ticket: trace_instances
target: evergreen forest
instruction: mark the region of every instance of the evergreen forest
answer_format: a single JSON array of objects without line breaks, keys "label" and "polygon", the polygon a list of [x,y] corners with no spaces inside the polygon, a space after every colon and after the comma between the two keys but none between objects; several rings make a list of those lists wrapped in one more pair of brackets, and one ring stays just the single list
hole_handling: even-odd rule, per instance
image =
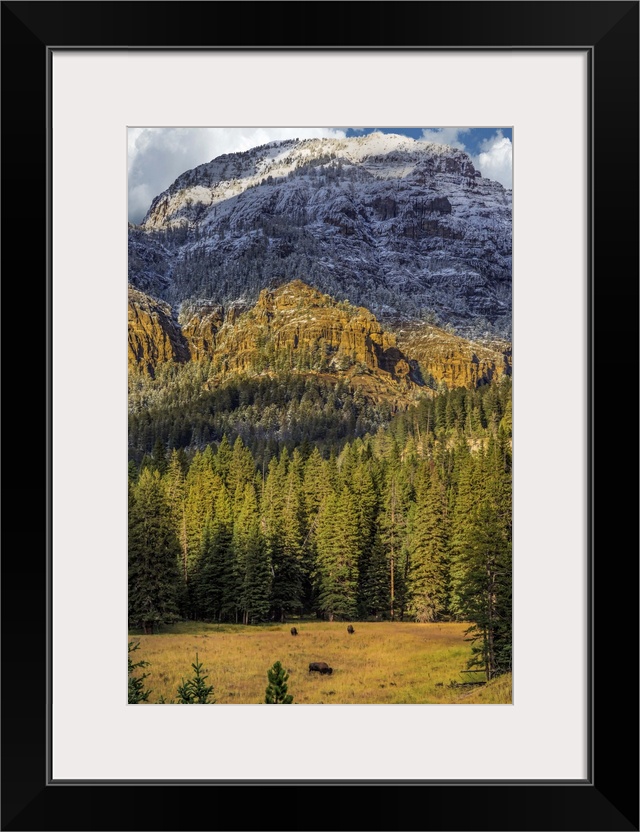
[{"label": "evergreen forest", "polygon": [[511,542],[512,514],[511,378],[473,389],[430,388],[416,404],[399,410],[387,402],[373,403],[343,382],[331,384],[317,377],[235,378],[213,389],[206,389],[207,365],[164,366],[156,377],[130,377],[129,461],[129,625],[148,634],[177,619],[257,625],[305,617],[344,621],[467,621],[474,665],[490,678],[511,670],[512,623]]}]

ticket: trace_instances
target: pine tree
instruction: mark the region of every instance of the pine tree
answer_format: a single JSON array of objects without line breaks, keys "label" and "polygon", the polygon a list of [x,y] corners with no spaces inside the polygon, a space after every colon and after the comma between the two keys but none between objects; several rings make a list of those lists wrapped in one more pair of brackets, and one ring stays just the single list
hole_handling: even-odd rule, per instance
[{"label": "pine tree", "polygon": [[473,644],[470,666],[482,668],[488,679],[511,668],[511,591],[512,579],[511,568],[510,455],[504,447],[491,438],[484,449],[472,455],[460,455],[457,464],[457,491],[452,520],[452,538],[451,595],[452,607],[459,618],[471,622],[467,632]]},{"label": "pine tree", "polygon": [[320,509],[327,497],[332,491],[327,471],[328,463],[323,460],[317,446],[309,456],[304,467],[302,487],[306,535],[303,550],[303,560],[305,573],[304,598],[308,610],[314,609],[316,603],[316,583],[315,579],[317,556],[317,528]]},{"label": "pine tree", "polygon": [[180,544],[181,554],[181,570],[185,586],[188,580],[188,555],[186,513],[186,493],[185,478],[179,453],[174,449],[171,454],[166,474],[164,480],[166,498],[169,512],[173,526]]},{"label": "pine tree", "polygon": [[266,689],[265,700],[265,704],[291,704],[293,701],[293,696],[287,693],[288,688],[287,683],[289,676],[285,671],[280,662],[276,661],[272,667],[267,671],[268,679],[268,685]]},{"label": "pine tree", "polygon": [[451,587],[450,604],[452,613],[459,619],[464,618],[464,603],[461,596],[464,585],[467,566],[467,541],[477,517],[477,507],[482,485],[479,473],[480,463],[479,454],[472,455],[467,445],[463,443],[456,448],[456,456],[454,468],[450,534],[451,556]]},{"label": "pine tree", "polygon": [[356,617],[357,611],[358,566],[358,533],[355,514],[354,498],[345,485],[340,495],[330,495],[323,507],[318,518],[317,541],[318,557],[317,561],[318,603],[319,608],[331,621],[337,616],[349,619]]},{"label": "pine tree", "polygon": [[145,673],[138,675],[134,675],[134,671],[150,666],[150,662],[143,660],[133,663],[131,654],[139,649],[140,644],[129,640],[128,645],[128,704],[138,704],[142,702],[147,702],[151,693],[151,689],[144,690],[144,680],[151,674]]},{"label": "pine tree", "polygon": [[400,478],[397,472],[399,466],[397,460],[390,473],[380,519],[380,539],[384,546],[387,555],[390,605],[389,614],[392,622],[399,613],[401,618],[405,601],[407,562],[407,558],[405,546],[406,518],[401,492]]},{"label": "pine tree", "polygon": [[505,405],[503,414],[502,418],[500,422],[500,426],[504,431],[507,437],[512,437],[512,400],[510,395]]},{"label": "pine tree", "polygon": [[196,661],[191,665],[194,671],[193,677],[188,680],[182,680],[182,684],[177,687],[178,704],[215,704],[216,700],[211,698],[214,689],[214,685],[208,686],[205,683],[208,675],[203,674],[203,664],[199,662],[197,652],[196,654]]},{"label": "pine tree", "polygon": [[339,471],[338,487],[341,491],[343,484],[350,488],[352,485],[354,474],[359,462],[357,451],[355,447],[355,443],[345,445],[337,460]]},{"label": "pine tree", "polygon": [[306,462],[304,470],[303,487],[305,514],[311,526],[315,520],[322,502],[331,491],[331,487],[327,470],[327,466],[316,446]]},{"label": "pine tree", "polygon": [[194,566],[190,569],[188,587],[188,601],[190,613],[196,620],[203,619],[214,619],[216,615],[211,584],[214,569],[213,564],[214,557],[212,527],[212,516],[207,516],[204,522],[199,539],[197,556]]},{"label": "pine tree", "polygon": [[409,529],[410,579],[408,612],[418,621],[438,621],[449,609],[449,595],[450,570],[445,515],[446,495],[436,467],[431,470],[428,463],[422,469],[417,490],[417,499],[410,516]]},{"label": "pine tree", "polygon": [[472,623],[467,632],[473,644],[473,656],[468,666],[483,668],[488,681],[499,673],[511,670],[511,546],[501,530],[497,512],[484,500],[466,534],[464,551],[459,560],[459,570],[456,576],[459,601],[463,617]]},{"label": "pine tree", "polygon": [[286,555],[299,563],[301,558],[305,535],[304,508],[302,489],[302,482],[296,469],[291,465],[285,481],[285,489],[284,502],[282,508],[282,531],[283,545]]},{"label": "pine tree", "polygon": [[238,436],[234,444],[229,464],[229,468],[227,478],[227,486],[228,492],[234,502],[241,505],[245,486],[249,483],[253,481],[255,473],[255,466],[253,457],[250,451],[244,444],[240,436]]},{"label": "pine tree", "polygon": [[[203,531],[208,521],[212,520],[215,501],[223,484],[221,478],[213,473],[213,456],[209,445],[204,453],[196,452],[193,459],[185,480],[184,533],[181,543],[183,562],[186,558],[187,583],[191,584],[192,572],[196,569],[201,552]],[[193,596],[193,587],[189,586],[189,590]]]},{"label": "pine tree", "polygon": [[500,525],[510,541],[512,532],[512,465],[510,441],[506,435],[505,431],[499,428],[496,437],[490,436],[484,460],[485,464],[484,477],[486,482],[487,494],[498,514]]},{"label": "pine tree", "polygon": [[301,472],[292,462],[288,471],[285,484],[285,497],[282,516],[282,540],[280,561],[272,561],[275,574],[273,592],[279,595],[281,603],[286,611],[293,611],[302,606],[303,592],[303,554],[306,537]]},{"label": "pine tree", "polygon": [[[313,543],[313,523],[315,519],[308,515],[305,496],[305,474],[306,466],[305,459],[300,450],[296,449],[293,453],[287,477],[287,496],[284,515],[285,527],[285,544],[295,555],[297,561],[299,586],[298,592],[301,612],[312,610],[313,594],[313,588],[311,578],[315,561],[315,551]],[[294,522],[289,522],[294,518]]]},{"label": "pine tree", "polygon": [[175,620],[178,611],[177,600],[181,581],[178,563],[180,548],[170,519],[159,472],[145,469],[133,491],[133,498],[129,512],[129,620],[130,626],[143,628],[145,633],[152,633],[156,625]]},{"label": "pine tree", "polygon": [[152,453],[152,467],[156,469],[162,475],[166,474],[167,466],[167,450],[165,444],[160,437],[155,442]]},{"label": "pine tree", "polygon": [[201,552],[198,569],[196,595],[198,599],[198,607],[205,618],[220,621],[233,621],[239,600],[238,574],[233,543],[233,522],[231,504],[226,488],[221,484],[216,500],[213,518],[205,523],[201,545]]},{"label": "pine tree", "polygon": [[293,473],[289,479],[289,455],[285,447],[277,461],[274,457],[270,463],[262,504],[264,529],[272,576],[270,601],[274,619],[284,621],[286,614],[300,608],[302,601],[302,580],[300,562],[300,553],[303,540],[301,522],[301,493],[296,490],[296,479]]},{"label": "pine tree", "polygon": [[129,486],[134,486],[138,479],[138,473],[139,475],[138,467],[134,461],[130,460],[128,463],[128,482]]},{"label": "pine tree", "polygon": [[372,600],[375,593],[373,589],[376,582],[375,569],[376,521],[379,508],[379,496],[370,461],[362,460],[357,463],[353,469],[350,483],[346,483],[354,497],[355,516],[358,532],[358,608],[359,614],[366,616],[372,605],[375,609],[379,604]]},{"label": "pine tree", "polygon": [[271,583],[271,575],[266,547],[260,528],[260,520],[255,490],[253,484],[246,484],[243,502],[234,526],[233,546],[237,557],[240,580],[239,601],[242,612],[242,620],[244,624],[258,623],[268,617],[270,605]]},{"label": "pine tree", "polygon": [[358,602],[363,617],[371,616],[375,618],[388,617],[390,606],[389,566],[384,545],[379,535],[375,534],[369,556],[366,562],[366,570],[360,582]]},{"label": "pine tree", "polygon": [[232,463],[233,452],[226,434],[225,434],[222,439],[215,455],[214,470],[221,478],[225,485],[227,485]]}]

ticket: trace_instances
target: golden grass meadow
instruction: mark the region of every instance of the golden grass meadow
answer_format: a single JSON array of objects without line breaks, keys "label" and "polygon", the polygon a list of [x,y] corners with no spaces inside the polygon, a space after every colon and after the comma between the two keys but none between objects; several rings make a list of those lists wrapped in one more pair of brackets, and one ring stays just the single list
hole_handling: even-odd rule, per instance
[{"label": "golden grass meadow", "polygon": [[[157,703],[162,696],[168,704],[175,698],[178,685],[193,674],[192,663],[197,658],[203,664],[217,704],[263,704],[267,683],[267,670],[279,660],[289,674],[288,691],[296,704],[511,704],[511,674],[502,676],[488,685],[462,686],[464,682],[483,679],[481,674],[462,673],[471,654],[471,649],[463,634],[468,625],[461,623],[354,622],[355,633],[350,635],[344,622],[298,621],[287,624],[253,626],[182,623],[165,627],[162,633],[144,636],[132,629],[128,640],[141,644],[134,658],[148,661],[146,686],[152,690],[148,703]],[[324,661],[333,668],[332,676],[308,672],[309,662]],[[299,635],[291,636],[291,624],[296,626]]]}]

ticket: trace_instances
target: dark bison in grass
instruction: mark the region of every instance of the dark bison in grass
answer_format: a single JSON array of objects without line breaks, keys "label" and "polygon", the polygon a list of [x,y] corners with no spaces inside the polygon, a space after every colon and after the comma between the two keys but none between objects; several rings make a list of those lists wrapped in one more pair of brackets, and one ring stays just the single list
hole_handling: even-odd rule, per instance
[{"label": "dark bison in grass", "polygon": [[292,627],[291,630],[291,635],[293,636],[297,636],[298,634],[297,628],[296,627]]},{"label": "dark bison in grass", "polygon": [[354,634],[355,631],[353,626],[351,625],[350,624],[347,628],[347,632],[350,634]]},{"label": "dark bison in grass", "polygon": [[311,662],[309,665],[309,673],[314,672],[318,672],[323,675],[325,674],[332,675],[333,669],[324,662]]}]

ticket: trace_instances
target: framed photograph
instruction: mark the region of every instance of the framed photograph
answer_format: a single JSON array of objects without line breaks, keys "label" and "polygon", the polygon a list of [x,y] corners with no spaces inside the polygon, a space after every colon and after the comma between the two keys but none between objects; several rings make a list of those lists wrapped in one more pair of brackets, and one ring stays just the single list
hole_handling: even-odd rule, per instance
[{"label": "framed photograph", "polygon": [[[133,127],[128,128],[128,302],[129,460],[128,621],[139,673],[132,672],[130,704],[472,705],[512,703],[512,201],[511,128]],[[179,668],[188,656],[197,676],[183,683]]]},{"label": "framed photograph", "polygon": [[[41,317],[17,350],[12,389],[42,392],[34,411],[46,403],[46,524],[36,547],[4,557],[3,829],[275,829],[638,830],[637,669],[628,644],[637,645],[637,536],[626,525],[638,512],[622,473],[628,456],[629,368],[638,296],[638,3],[72,3],[3,2],[5,274],[40,282],[23,309],[39,296]],[[175,576],[138,534],[160,492],[167,498],[171,464],[192,487],[192,527],[184,500],[161,513]],[[150,704],[217,702],[206,710],[131,707],[146,695],[144,676],[125,699],[124,636],[156,674]],[[377,489],[369,542],[336,584],[335,541],[356,514],[361,532],[369,493]],[[464,510],[464,452],[453,445],[456,418],[492,489],[481,518],[472,499]],[[482,536],[501,552],[480,610],[467,557]],[[453,567],[433,572],[441,557],[423,549],[419,518],[440,512]],[[427,680],[398,659],[418,641],[444,666]],[[216,509],[209,518],[194,509],[201,463],[213,472]],[[264,684],[241,686],[272,646],[251,636],[279,639],[284,666],[264,668]],[[342,489],[345,470],[365,479],[379,458],[377,485]],[[417,347],[425,335],[448,340],[439,364]],[[316,425],[282,389],[303,383]],[[12,493],[29,495],[36,479],[23,459]],[[188,411],[193,377],[209,397],[206,411]],[[226,573],[217,536],[226,534],[237,559]],[[291,514],[277,501],[299,482],[300,506]],[[287,704],[286,670],[295,709],[262,709],[269,668],[267,701]],[[288,17],[313,22],[287,43]],[[27,384],[22,347],[42,375]],[[354,424],[336,420],[335,389]],[[227,627],[243,645],[208,639]],[[454,372],[477,375],[466,386],[447,381]],[[432,408],[442,430],[424,439]],[[369,262],[354,241],[371,234]],[[421,418],[401,418],[424,395]],[[503,482],[491,466],[492,453],[502,460]],[[306,190],[327,195],[311,207]],[[18,245],[27,231],[41,246]],[[270,433],[269,418],[291,432]],[[292,577],[286,546],[297,551]],[[227,202],[243,197],[232,219]],[[438,630],[438,645],[420,634]]]}]

